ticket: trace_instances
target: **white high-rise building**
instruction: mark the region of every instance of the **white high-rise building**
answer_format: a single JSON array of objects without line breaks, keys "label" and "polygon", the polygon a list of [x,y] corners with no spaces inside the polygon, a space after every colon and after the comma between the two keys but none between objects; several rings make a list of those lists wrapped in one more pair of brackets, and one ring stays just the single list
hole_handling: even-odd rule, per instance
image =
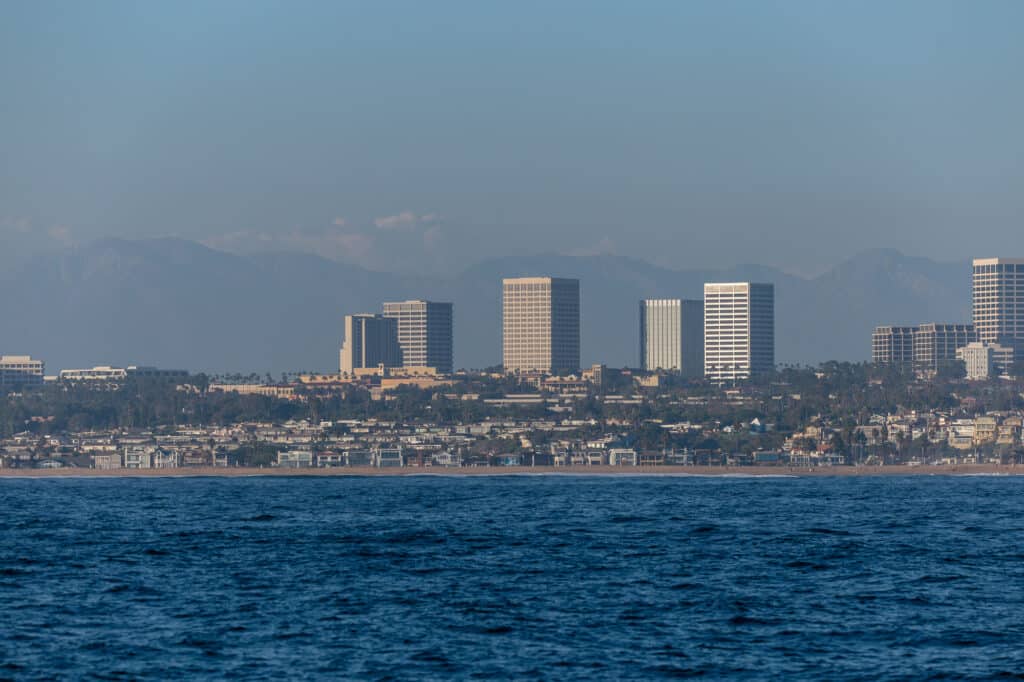
[{"label": "white high-rise building", "polygon": [[703,372],[703,301],[673,299],[647,299],[639,302],[640,319],[640,367],[648,371],[660,370],[677,371],[686,376],[700,376]]},{"label": "white high-rise building", "polygon": [[705,376],[714,381],[729,381],[747,379],[753,375],[772,371],[774,367],[774,288],[772,284],[743,282],[739,283],[705,283],[704,288],[704,356]]},{"label": "white high-rise building", "polygon": [[432,367],[440,373],[450,374],[453,370],[453,303],[416,300],[399,302],[387,302],[383,304],[383,313],[385,317],[397,319],[398,341],[402,351],[402,367]]},{"label": "white high-rise building", "polygon": [[979,342],[1001,344],[1013,347],[1019,356],[1024,350],[1024,259],[990,258],[973,259],[973,323]]},{"label": "white high-rise building", "polygon": [[580,365],[580,289],[578,280],[546,277],[503,279],[503,365],[506,372],[536,372],[557,373],[578,372]]},{"label": "white high-rise building", "polygon": [[398,323],[395,319],[372,314],[345,315],[344,326],[345,339],[340,354],[340,373],[351,375],[355,369],[375,368],[381,365],[388,367],[397,367],[401,365],[401,351],[398,341]]}]

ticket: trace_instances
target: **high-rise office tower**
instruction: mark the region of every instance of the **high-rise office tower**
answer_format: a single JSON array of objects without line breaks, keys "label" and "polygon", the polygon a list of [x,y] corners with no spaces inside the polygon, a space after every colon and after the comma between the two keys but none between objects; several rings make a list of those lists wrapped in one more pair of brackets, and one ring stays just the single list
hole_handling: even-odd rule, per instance
[{"label": "high-rise office tower", "polygon": [[1013,347],[1019,357],[1024,350],[1024,259],[982,258],[973,260],[973,321],[979,342],[1001,344]]},{"label": "high-rise office tower", "polygon": [[774,284],[748,283],[705,283],[704,288],[704,332],[705,376],[714,381],[728,381],[746,379],[753,375],[772,371],[774,367]]},{"label": "high-rise office tower", "polygon": [[648,299],[640,301],[640,367],[647,371],[659,370],[677,371],[686,376],[700,376],[703,372],[703,343],[704,325],[702,301],[671,299]]},{"label": "high-rise office tower", "polygon": [[580,362],[580,289],[578,280],[546,277],[503,279],[503,364],[506,372],[537,372],[562,373],[579,371]]},{"label": "high-rise office tower", "polygon": [[384,302],[383,307],[383,316],[395,319],[398,324],[397,333],[402,355],[402,367],[433,367],[437,372],[447,374],[453,372],[453,303],[412,300],[400,302]]},{"label": "high-rise office tower", "polygon": [[398,341],[398,323],[395,319],[372,314],[345,315],[344,326],[345,339],[340,354],[340,371],[344,374],[352,374],[355,369],[373,368],[383,365],[387,367],[401,367],[401,351]]}]

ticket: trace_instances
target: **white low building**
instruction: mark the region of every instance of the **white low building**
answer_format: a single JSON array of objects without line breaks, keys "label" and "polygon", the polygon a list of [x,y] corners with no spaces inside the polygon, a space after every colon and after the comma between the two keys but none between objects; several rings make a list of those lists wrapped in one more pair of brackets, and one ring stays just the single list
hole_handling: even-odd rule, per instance
[{"label": "white low building", "polygon": [[308,468],[313,466],[313,452],[310,450],[290,450],[277,453],[277,466],[284,468]]},{"label": "white low building", "polygon": [[34,360],[29,356],[5,355],[0,357],[0,387],[17,387],[35,385],[42,385],[44,378],[44,363],[39,360]]}]

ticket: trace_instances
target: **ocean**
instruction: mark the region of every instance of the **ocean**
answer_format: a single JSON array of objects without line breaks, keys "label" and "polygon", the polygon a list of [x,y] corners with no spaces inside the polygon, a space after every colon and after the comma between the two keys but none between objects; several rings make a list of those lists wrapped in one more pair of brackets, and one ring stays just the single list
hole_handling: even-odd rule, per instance
[{"label": "ocean", "polygon": [[771,477],[423,476],[417,477],[106,479],[0,479],[0,678],[29,679],[538,679],[613,680],[687,677],[759,679],[989,678],[1024,674],[1024,477]]}]

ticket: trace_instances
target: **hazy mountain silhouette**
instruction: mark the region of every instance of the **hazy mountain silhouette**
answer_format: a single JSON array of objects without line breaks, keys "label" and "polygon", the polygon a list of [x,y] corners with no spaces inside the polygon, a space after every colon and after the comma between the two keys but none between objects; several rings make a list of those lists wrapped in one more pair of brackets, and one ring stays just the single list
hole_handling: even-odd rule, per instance
[{"label": "hazy mountain silhouette", "polygon": [[144,364],[214,371],[335,370],[344,314],[379,310],[381,301],[422,297],[455,302],[457,366],[482,367],[500,363],[500,278],[543,274],[581,278],[583,364],[601,361],[613,366],[637,364],[637,301],[643,297],[701,298],[704,281],[768,281],[776,284],[777,361],[781,363],[816,363],[827,359],[866,360],[870,353],[870,330],[877,324],[970,320],[970,269],[967,263],[938,263],[888,250],[864,251],[819,277],[806,279],[763,266],[745,265],[719,271],[674,271],[626,257],[549,255],[495,259],[480,263],[443,280],[375,272],[314,256],[291,253],[235,255],[179,239],[137,240],[107,239],[72,248],[39,252],[5,269],[0,277],[7,294],[0,302],[0,353],[30,353],[47,361],[47,371],[98,364]]}]

